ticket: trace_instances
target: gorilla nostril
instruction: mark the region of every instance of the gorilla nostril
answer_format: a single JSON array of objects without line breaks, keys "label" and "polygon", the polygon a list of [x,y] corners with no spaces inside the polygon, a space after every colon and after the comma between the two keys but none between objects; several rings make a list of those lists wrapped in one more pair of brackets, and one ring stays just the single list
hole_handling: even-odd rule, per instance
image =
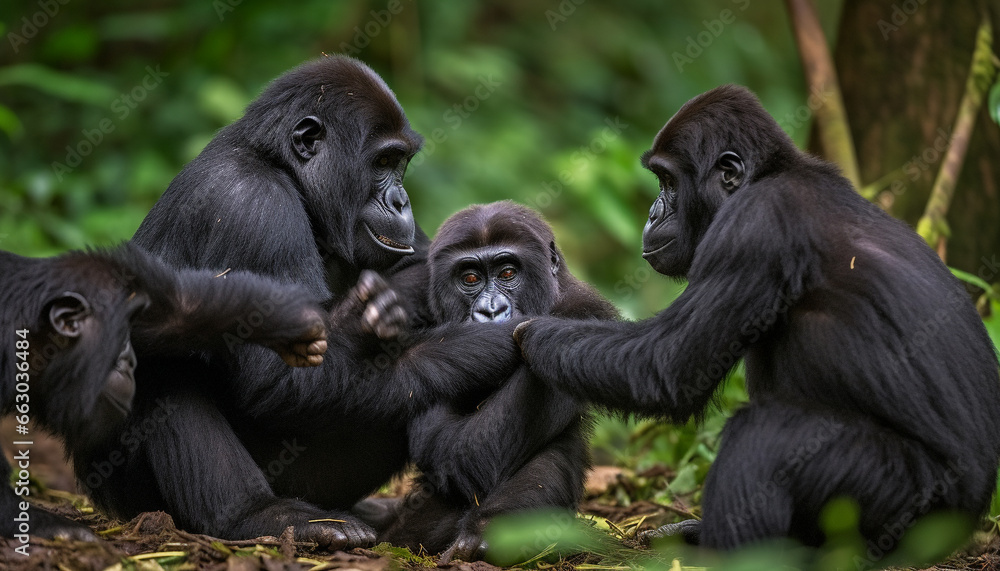
[{"label": "gorilla nostril", "polygon": [[407,193],[405,191],[401,186],[396,186],[389,191],[386,198],[389,206],[397,212],[402,212],[409,202]]},{"label": "gorilla nostril", "polygon": [[506,321],[510,316],[510,305],[506,300],[500,299],[492,299],[487,303],[478,305],[474,310],[472,315],[472,319],[477,322],[499,322]]}]

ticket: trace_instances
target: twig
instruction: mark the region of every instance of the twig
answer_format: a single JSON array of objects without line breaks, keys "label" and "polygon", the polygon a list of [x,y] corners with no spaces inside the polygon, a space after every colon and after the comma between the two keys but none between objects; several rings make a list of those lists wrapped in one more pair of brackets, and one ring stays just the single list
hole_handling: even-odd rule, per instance
[{"label": "twig", "polygon": [[988,17],[984,16],[978,30],[968,79],[948,148],[934,184],[923,215],[917,226],[917,231],[931,246],[936,248],[941,260],[945,259],[947,238],[950,234],[946,217],[965,158],[974,127],[976,118],[984,98],[991,86],[997,70],[992,51],[992,26]]},{"label": "twig", "polygon": [[855,150],[843,101],[831,55],[812,0],[785,0],[788,10],[810,93],[817,94],[824,103],[814,110],[818,132],[825,157],[839,165],[844,175],[858,191],[862,188]]}]

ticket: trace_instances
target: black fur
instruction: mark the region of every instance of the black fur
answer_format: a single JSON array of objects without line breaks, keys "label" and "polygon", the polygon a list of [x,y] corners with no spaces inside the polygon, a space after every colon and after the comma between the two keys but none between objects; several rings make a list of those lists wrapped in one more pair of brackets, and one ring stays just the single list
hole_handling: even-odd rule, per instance
[{"label": "black fur", "polygon": [[[296,357],[321,357],[325,346],[324,316],[319,306],[303,288],[285,285],[238,271],[219,278],[207,271],[175,271],[133,245],[126,245],[112,250],[68,253],[51,259],[31,259],[0,251],[0,341],[0,410],[30,419],[64,438],[68,451],[85,455],[121,430],[135,391],[133,371],[137,365],[132,346],[145,355],[164,354],[183,355],[198,351],[225,354],[247,343],[259,343]],[[97,539],[87,528],[39,509],[29,509],[30,535]],[[14,519],[22,511],[18,504],[25,499],[5,485],[0,490],[0,535],[8,537],[23,533]],[[7,481],[12,468],[2,460],[0,474]]]},{"label": "black fur", "polygon": [[[74,458],[79,479],[101,481],[89,491],[97,506],[125,519],[148,510],[167,510],[181,527],[233,540],[279,534],[293,524],[296,538],[334,549],[371,544],[376,532],[346,511],[405,467],[407,458],[405,425],[414,414],[473,380],[496,387],[518,360],[509,327],[453,328],[438,335],[442,342],[402,356],[396,363],[405,370],[396,386],[380,383],[381,367],[401,354],[402,347],[379,344],[361,321],[365,305],[347,294],[365,268],[391,274],[408,265],[420,266],[426,259],[427,238],[415,225],[402,181],[407,164],[421,143],[389,88],[373,71],[350,57],[330,57],[307,63],[277,78],[247,109],[244,117],[219,132],[200,154],[178,175],[138,229],[134,241],[179,267],[250,271],[308,288],[334,309],[323,367],[292,371],[267,352],[250,347],[238,352],[235,361],[224,363],[166,357],[139,371],[136,405],[124,434],[140,434],[125,450],[125,462],[103,478],[101,466],[121,446],[115,441],[97,453]],[[464,356],[467,349],[498,366],[497,374],[478,375],[478,363]],[[160,402],[171,403],[166,415]]]},{"label": "black fur", "polygon": [[[486,524],[498,514],[543,507],[575,509],[581,496],[588,463],[589,414],[569,396],[540,384],[521,366],[502,387],[490,393],[470,387],[460,398],[437,404],[410,424],[410,451],[422,475],[414,492],[404,499],[396,519],[379,539],[436,552],[447,549],[445,561],[454,556],[469,560],[482,555],[486,547],[481,536]],[[549,226],[533,211],[508,201],[471,207],[452,216],[441,227],[429,250],[429,305],[434,323],[468,323],[485,319],[475,314],[485,296],[501,297],[512,306],[505,312],[492,314],[492,320],[505,321],[546,314],[607,319],[618,318],[613,306],[568,271]],[[484,370],[496,365],[471,353]],[[472,292],[462,278],[474,275]],[[503,274],[498,280],[488,273]]]},{"label": "black fur", "polygon": [[[642,162],[660,179],[661,190],[644,233],[644,255],[659,272],[689,278],[687,290],[657,317],[636,323],[581,323],[541,317],[515,333],[534,374],[579,397],[627,412],[662,416],[678,422],[702,414],[720,383],[742,357],[751,403],[727,422],[718,458],[706,479],[701,544],[725,550],[762,539],[789,536],[815,546],[824,539],[816,519],[827,501],[840,495],[856,499],[861,510],[860,532],[876,544],[891,529],[907,528],[914,518],[938,510],[956,510],[975,518],[984,512],[994,489],[1000,452],[1000,382],[993,346],[962,286],[914,231],[860,197],[831,165],[800,152],[747,89],[726,85],[691,100],[661,130]],[[760,502],[761,489],[773,492]]]}]

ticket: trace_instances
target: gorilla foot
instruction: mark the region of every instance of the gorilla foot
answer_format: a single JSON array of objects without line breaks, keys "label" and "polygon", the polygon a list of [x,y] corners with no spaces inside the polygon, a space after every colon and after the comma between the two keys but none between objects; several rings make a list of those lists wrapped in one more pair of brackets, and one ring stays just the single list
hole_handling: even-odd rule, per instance
[{"label": "gorilla foot", "polygon": [[371,546],[375,544],[376,538],[375,530],[352,514],[336,511],[327,511],[299,500],[280,498],[258,507],[240,517],[236,526],[230,528],[218,536],[233,539],[245,539],[266,536],[279,537],[285,528],[294,525],[294,537],[296,541],[316,543],[320,548],[331,551]]},{"label": "gorilla foot", "polygon": [[317,543],[320,548],[331,551],[373,546],[376,541],[376,533],[373,528],[354,517],[342,515],[334,518],[319,518],[311,520],[304,524],[296,525],[294,534],[296,541],[307,541]]},{"label": "gorilla foot", "polygon": [[700,544],[701,521],[694,519],[689,519],[680,522],[664,525],[657,529],[644,531],[639,534],[639,539],[646,543],[654,539],[677,536],[681,537],[685,543],[695,546]]},{"label": "gorilla foot", "polygon": [[469,562],[479,560],[483,558],[486,552],[488,545],[481,535],[467,532],[462,532],[447,550],[443,552],[438,563],[442,565],[450,563],[453,559],[457,559]]},{"label": "gorilla foot", "polygon": [[62,539],[74,541],[97,542],[101,540],[89,527],[58,515],[47,512],[32,506],[33,523],[30,534],[41,537],[53,539]]},{"label": "gorilla foot", "polygon": [[403,504],[403,498],[366,498],[356,503],[351,509],[352,513],[357,516],[365,523],[380,531],[387,529],[398,517]]}]

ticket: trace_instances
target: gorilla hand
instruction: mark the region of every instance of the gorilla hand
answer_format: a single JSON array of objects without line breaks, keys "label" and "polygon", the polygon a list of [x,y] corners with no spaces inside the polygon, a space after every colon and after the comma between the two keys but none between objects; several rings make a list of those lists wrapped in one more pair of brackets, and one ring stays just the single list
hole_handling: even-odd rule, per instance
[{"label": "gorilla hand", "polygon": [[[408,316],[401,303],[398,295],[378,273],[368,270],[363,270],[356,285],[350,291],[347,299],[337,311],[341,313],[359,313],[361,331],[375,336],[382,340],[394,340],[408,327]],[[345,323],[344,315],[340,315],[339,323]]]},{"label": "gorilla hand", "polygon": [[321,365],[327,348],[327,332],[322,315],[316,310],[310,308],[305,311],[302,320],[302,331],[298,337],[291,340],[285,340],[269,345],[282,359],[288,365],[294,367],[313,367]]}]

